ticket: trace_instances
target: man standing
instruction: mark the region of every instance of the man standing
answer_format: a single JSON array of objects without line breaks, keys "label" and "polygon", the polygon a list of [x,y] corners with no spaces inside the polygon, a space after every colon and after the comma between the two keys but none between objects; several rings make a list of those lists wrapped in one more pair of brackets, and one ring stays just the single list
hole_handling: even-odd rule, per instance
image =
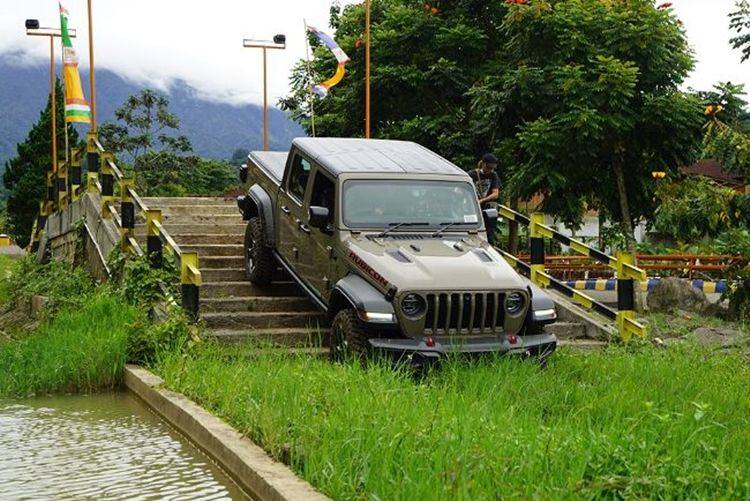
[{"label": "man standing", "polygon": [[[481,209],[496,208],[499,196],[500,182],[498,175],[495,171],[498,163],[497,157],[490,153],[486,153],[478,163],[478,168],[468,173],[474,182]],[[487,231],[488,242],[493,246],[495,241],[495,231],[497,222],[496,218],[489,219],[485,217],[485,224]]]}]

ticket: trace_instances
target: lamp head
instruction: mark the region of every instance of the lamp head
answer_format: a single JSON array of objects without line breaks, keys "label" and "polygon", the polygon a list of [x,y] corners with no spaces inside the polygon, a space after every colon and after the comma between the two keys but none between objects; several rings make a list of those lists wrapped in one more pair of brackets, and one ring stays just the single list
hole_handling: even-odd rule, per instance
[{"label": "lamp head", "polygon": [[278,34],[273,37],[274,44],[275,43],[281,45],[285,44],[286,40],[286,36],[283,34]]},{"label": "lamp head", "polygon": [[36,19],[26,19],[25,24],[25,28],[28,29],[39,29],[40,25],[39,21]]}]

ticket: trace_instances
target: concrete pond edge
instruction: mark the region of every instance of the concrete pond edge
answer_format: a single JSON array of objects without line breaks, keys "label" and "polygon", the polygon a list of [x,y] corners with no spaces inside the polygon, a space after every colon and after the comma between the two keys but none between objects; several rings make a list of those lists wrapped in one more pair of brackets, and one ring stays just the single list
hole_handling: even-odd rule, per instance
[{"label": "concrete pond edge", "polygon": [[125,369],[125,386],[142,400],[155,412],[212,458],[251,498],[263,500],[324,500],[329,499],[315,490],[309,483],[300,478],[285,465],[273,459],[261,448],[220,419],[214,416],[182,394],[163,388],[164,380],[139,366],[127,365]]}]

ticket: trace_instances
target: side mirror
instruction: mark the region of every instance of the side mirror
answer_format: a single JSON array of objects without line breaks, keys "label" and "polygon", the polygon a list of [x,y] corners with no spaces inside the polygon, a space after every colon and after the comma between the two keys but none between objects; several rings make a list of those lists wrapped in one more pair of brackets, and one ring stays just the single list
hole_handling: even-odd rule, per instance
[{"label": "side mirror", "polygon": [[498,219],[499,215],[498,210],[495,208],[489,208],[483,210],[483,216],[487,219],[495,220]]},{"label": "side mirror", "polygon": [[243,184],[247,182],[248,178],[248,168],[247,164],[242,164],[239,171],[239,178],[240,180]]},{"label": "side mirror", "polygon": [[317,206],[311,206],[309,209],[309,220],[310,226],[316,228],[320,229],[324,229],[327,225],[329,221],[329,212],[328,208]]}]

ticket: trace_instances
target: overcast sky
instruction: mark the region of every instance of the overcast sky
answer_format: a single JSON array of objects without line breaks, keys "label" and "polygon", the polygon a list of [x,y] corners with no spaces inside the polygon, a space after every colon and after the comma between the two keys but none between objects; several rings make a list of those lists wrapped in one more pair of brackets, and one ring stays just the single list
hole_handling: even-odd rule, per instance
[{"label": "overcast sky", "polygon": [[[269,74],[270,92],[274,102],[287,91],[289,70],[294,61],[305,56],[303,18],[320,28],[327,27],[330,0],[126,0],[93,0],[97,67],[111,69],[132,80],[165,89],[171,79],[184,79],[206,97],[234,103],[261,100],[260,51],[242,48],[242,38],[270,38],[276,33],[286,33],[288,44],[287,51],[272,51],[269,55]],[[696,52],[698,64],[687,85],[700,90],[710,88],[714,82],[728,80],[745,84],[750,91],[750,62],[740,64],[740,53],[730,48],[727,14],[733,8],[734,0],[673,0],[674,9],[685,25],[690,41]],[[19,60],[27,64],[39,64],[48,62],[48,46],[42,39],[25,37],[23,23],[26,18],[38,18],[43,26],[59,27],[57,0],[0,0],[0,53],[21,53]],[[88,65],[85,0],[66,0],[64,4],[71,14],[71,27],[79,28],[79,37],[74,42],[84,67]]]}]

